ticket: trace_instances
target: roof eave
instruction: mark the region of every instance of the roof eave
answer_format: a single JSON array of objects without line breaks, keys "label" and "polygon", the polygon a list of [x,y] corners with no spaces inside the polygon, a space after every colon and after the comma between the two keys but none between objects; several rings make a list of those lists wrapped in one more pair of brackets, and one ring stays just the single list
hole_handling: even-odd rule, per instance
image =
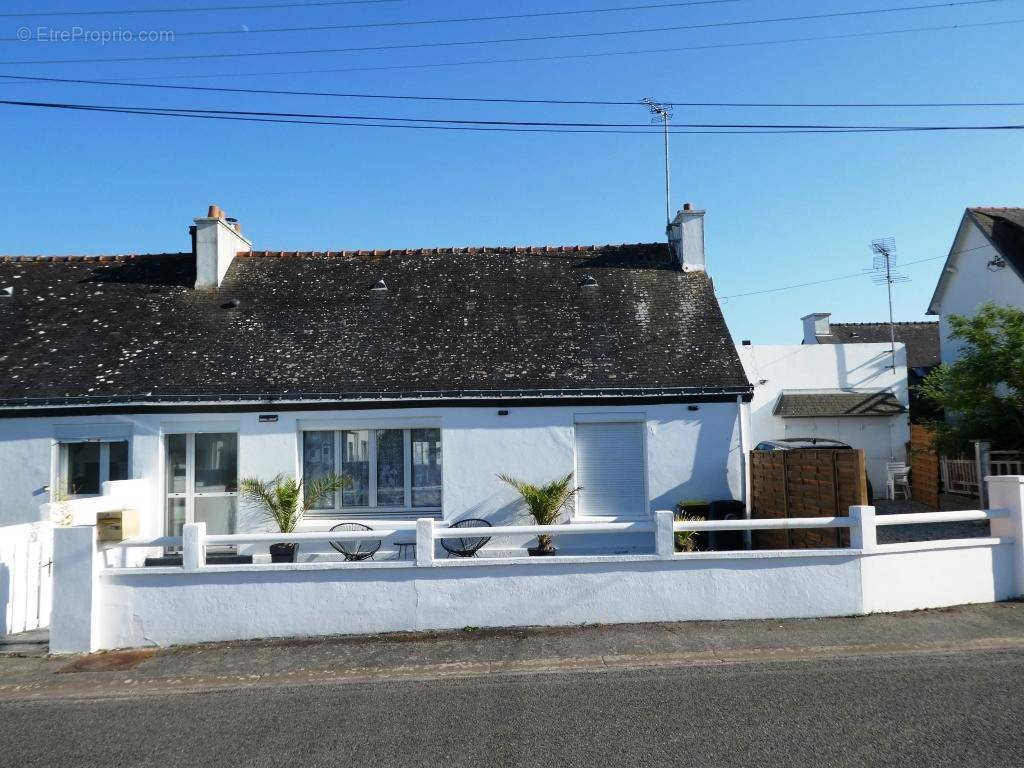
[{"label": "roof eave", "polygon": [[498,403],[547,406],[574,403],[642,402],[657,403],[716,401],[740,399],[749,403],[753,395],[752,385],[740,386],[657,388],[619,388],[564,390],[505,390],[433,391],[410,393],[318,393],[275,395],[236,394],[232,395],[128,396],[0,399],[0,418],[30,417],[60,411],[64,413],[106,412],[201,411],[221,410],[252,411],[267,409],[283,410],[368,409],[449,406],[487,406]]}]

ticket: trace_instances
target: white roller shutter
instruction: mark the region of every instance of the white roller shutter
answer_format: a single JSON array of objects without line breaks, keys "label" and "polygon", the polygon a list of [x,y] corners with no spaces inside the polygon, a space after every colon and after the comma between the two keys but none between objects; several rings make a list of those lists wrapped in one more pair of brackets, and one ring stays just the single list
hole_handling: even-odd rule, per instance
[{"label": "white roller shutter", "polygon": [[645,489],[644,423],[640,422],[615,422],[611,423],[579,423],[575,424],[577,484],[584,487],[579,496],[577,515],[590,517],[646,518],[648,514]]}]

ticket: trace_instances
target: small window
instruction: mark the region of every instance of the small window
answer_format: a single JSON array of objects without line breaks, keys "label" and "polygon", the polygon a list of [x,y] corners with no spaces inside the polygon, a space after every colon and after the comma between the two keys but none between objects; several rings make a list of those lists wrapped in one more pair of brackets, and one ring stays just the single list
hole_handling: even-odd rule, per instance
[{"label": "small window", "polygon": [[330,473],[345,474],[351,482],[343,491],[321,501],[315,511],[327,514],[363,513],[374,509],[383,512],[440,511],[442,506],[441,443],[441,430],[436,428],[316,431],[303,431],[303,481],[307,484]]},{"label": "small window", "polygon": [[102,490],[102,482],[129,479],[129,456],[128,441],[106,441],[92,440],[60,443],[60,465],[58,486],[60,493],[69,498],[101,495]]}]

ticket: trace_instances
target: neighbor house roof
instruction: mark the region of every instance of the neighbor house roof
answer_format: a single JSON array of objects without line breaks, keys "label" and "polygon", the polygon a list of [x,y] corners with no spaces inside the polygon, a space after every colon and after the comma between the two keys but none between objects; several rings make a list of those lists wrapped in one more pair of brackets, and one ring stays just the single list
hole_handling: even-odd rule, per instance
[{"label": "neighbor house roof", "polygon": [[[907,363],[908,368],[928,368],[938,365],[940,361],[940,342],[939,323],[934,321],[927,322],[900,322],[894,324],[895,340],[906,345]],[[890,342],[890,328],[888,323],[830,323],[831,334],[815,336],[819,344],[832,344]]]},{"label": "neighbor house roof", "polygon": [[890,416],[905,412],[905,408],[891,392],[876,392],[872,393],[838,391],[826,392],[804,393],[782,392],[773,410],[774,415],[784,417],[841,417],[864,416]]},{"label": "neighbor house roof", "polygon": [[[966,210],[950,253],[947,257],[928,308],[927,314],[938,314],[938,299],[944,286],[954,272],[951,268],[955,257],[967,252],[956,252],[957,244],[965,224],[969,221],[977,226],[992,246],[1006,262],[1020,280],[1024,280],[1024,208],[1014,207],[971,207]],[[988,258],[983,252],[968,254],[967,257]]]},{"label": "neighbor house roof", "polygon": [[[117,404],[229,401],[424,401],[568,397],[749,397],[750,389],[706,273],[680,271],[664,243],[546,248],[463,248],[315,253],[268,251],[238,254],[218,289],[195,290],[195,257],[190,253],[87,258],[83,257],[0,258],[0,288],[13,287],[13,296],[0,298],[0,407]],[[370,290],[382,279],[387,290]]]}]

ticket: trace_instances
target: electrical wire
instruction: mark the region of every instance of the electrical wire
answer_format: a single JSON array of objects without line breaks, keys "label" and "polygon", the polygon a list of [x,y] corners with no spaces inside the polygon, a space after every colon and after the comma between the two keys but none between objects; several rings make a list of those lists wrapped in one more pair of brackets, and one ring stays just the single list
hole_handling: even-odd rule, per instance
[{"label": "electrical wire", "polygon": [[[193,30],[183,31],[173,30],[174,38],[227,36],[240,35],[254,35],[274,33],[310,32],[426,26],[461,23],[515,20],[556,17],[591,15],[642,10],[653,10],[693,6],[716,5],[728,3],[745,2],[750,0],[684,0],[684,1],[590,9],[579,9],[468,17],[380,22],[375,22],[284,27],[252,28],[248,26],[217,30]],[[15,42],[19,40],[15,37],[0,38],[0,42]]]},{"label": "electrical wire", "polygon": [[211,73],[138,77],[132,79],[148,81],[215,79],[361,72],[430,69],[454,67],[577,60],[600,58],[767,46],[920,33],[925,32],[954,31],[975,28],[986,28],[1024,24],[1024,18],[993,21],[903,28],[902,29],[806,36],[779,39],[673,47],[527,57],[514,57],[413,64],[401,64],[251,72]]},{"label": "electrical wire", "polygon": [[0,61],[0,65],[103,63],[117,63],[247,58],[256,57],[410,50],[575,39],[584,39],[678,31],[747,26],[765,24],[867,16],[941,8],[987,5],[995,3],[1015,2],[1019,0],[949,0],[947,1],[880,9],[870,9],[745,20],[739,20],[592,32],[555,34],[462,41],[442,41],[334,48],[299,49],[255,52],[229,52],[198,54],[173,54],[143,57],[99,57]]},{"label": "electrical wire", "polygon": [[387,3],[403,2],[406,0],[312,0],[314,1],[286,2],[270,4],[259,4],[197,7],[143,8],[90,10],[36,11],[9,12],[0,13],[0,18],[17,18],[71,16],[133,15],[150,14],[207,12],[314,7],[382,4]]},{"label": "electrical wire", "polygon": [[[630,129],[639,133],[656,133],[663,130],[648,123],[626,123],[500,120],[406,117],[377,115],[316,113],[174,107],[137,106],[11,100],[0,100],[0,104],[11,106],[74,109],[90,109],[148,114],[167,113],[183,114],[341,121],[372,121],[381,123],[544,128],[601,128]],[[674,133],[689,129],[730,131],[735,130],[754,130],[768,132],[802,130],[822,132],[922,132],[1023,130],[1024,124],[934,125],[877,125],[798,123],[676,123],[670,131]]]},{"label": "electrical wire", "polygon": [[[860,272],[813,281],[736,294],[717,296],[722,301],[738,298],[761,295],[823,284],[867,276],[868,272],[862,271]],[[926,258],[903,263],[901,266],[905,267],[948,258],[952,255],[956,255],[991,247],[986,244],[953,252],[947,255]]]},{"label": "electrical wire", "polygon": [[[203,92],[325,97],[377,100],[544,105],[593,106],[642,106],[642,100],[593,100],[579,99],[467,97],[382,94],[351,92],[314,91],[179,85],[18,75],[0,75],[0,80],[37,82],[60,84],[77,84]],[[737,108],[946,108],[1013,107],[1024,106],[1024,101],[986,102],[706,102],[664,101],[665,105],[690,108],[722,107]]]}]

